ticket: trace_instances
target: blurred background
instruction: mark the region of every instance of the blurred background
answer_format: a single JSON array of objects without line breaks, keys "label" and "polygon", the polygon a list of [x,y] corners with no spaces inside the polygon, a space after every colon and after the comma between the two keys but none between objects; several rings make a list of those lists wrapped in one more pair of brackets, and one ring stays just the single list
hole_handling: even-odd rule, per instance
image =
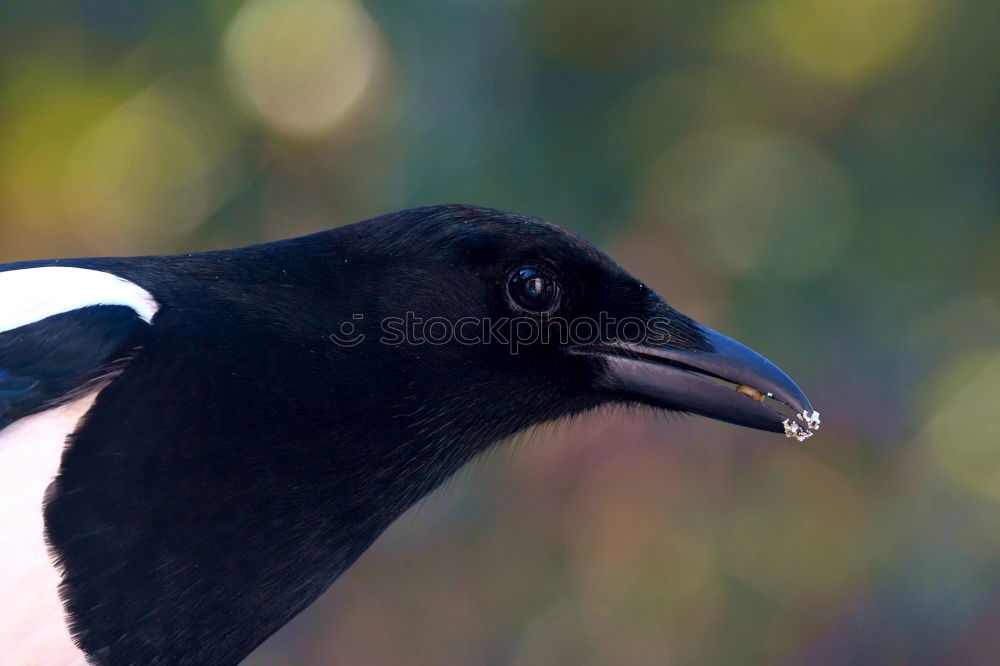
[{"label": "blurred background", "polygon": [[450,201],[488,205],[549,218],[594,240],[679,309],[767,354],[797,379],[823,413],[823,429],[807,444],[698,419],[672,423],[655,416],[605,415],[541,429],[471,468],[404,517],[322,599],[259,649],[249,664],[1000,664],[1000,292],[1000,191],[997,180],[1000,4],[987,0],[439,0],[433,3],[392,0],[41,0],[0,5],[0,261],[59,256],[181,252],[248,244],[327,228],[410,206]]}]

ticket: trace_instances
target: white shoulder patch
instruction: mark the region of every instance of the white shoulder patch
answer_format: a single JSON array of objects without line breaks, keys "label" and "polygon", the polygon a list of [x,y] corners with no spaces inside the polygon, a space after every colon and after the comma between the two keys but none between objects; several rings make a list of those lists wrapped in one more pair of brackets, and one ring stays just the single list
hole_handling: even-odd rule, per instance
[{"label": "white shoulder patch", "polygon": [[33,323],[54,315],[94,305],[120,305],[130,307],[149,324],[160,307],[150,293],[133,283],[110,273],[88,269],[58,266],[40,267],[0,272],[0,333]]},{"label": "white shoulder patch", "polygon": [[72,640],[59,590],[62,576],[51,555],[46,541],[43,508],[45,491],[59,470],[68,435],[76,430],[81,418],[89,411],[100,389],[75,401],[19,420],[0,432],[0,552],[4,553],[0,573],[0,664],[49,665],[53,666],[86,665],[85,657]]}]

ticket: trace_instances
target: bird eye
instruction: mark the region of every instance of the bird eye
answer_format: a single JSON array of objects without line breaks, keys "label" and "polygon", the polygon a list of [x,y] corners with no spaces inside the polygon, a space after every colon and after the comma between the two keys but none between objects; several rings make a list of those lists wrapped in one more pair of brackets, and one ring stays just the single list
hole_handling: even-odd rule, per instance
[{"label": "bird eye", "polygon": [[510,298],[514,305],[520,309],[533,313],[545,313],[552,312],[558,307],[561,293],[558,283],[549,275],[535,268],[522,268],[513,272],[508,279],[507,289]]}]

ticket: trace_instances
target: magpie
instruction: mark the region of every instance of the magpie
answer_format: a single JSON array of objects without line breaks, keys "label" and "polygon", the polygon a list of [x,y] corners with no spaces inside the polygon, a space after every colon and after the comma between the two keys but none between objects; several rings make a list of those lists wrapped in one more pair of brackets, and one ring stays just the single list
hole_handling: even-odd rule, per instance
[{"label": "magpie", "polygon": [[3,563],[0,567],[0,662],[7,664],[235,664],[326,590],[399,515],[481,452],[531,426],[619,403],[701,415],[748,427],[803,437],[819,426],[819,416],[798,386],[770,360],[678,312],[598,249],[554,224],[481,206],[445,205],[403,211],[308,236],[231,250],[169,256],[38,260],[0,265],[0,502]]}]

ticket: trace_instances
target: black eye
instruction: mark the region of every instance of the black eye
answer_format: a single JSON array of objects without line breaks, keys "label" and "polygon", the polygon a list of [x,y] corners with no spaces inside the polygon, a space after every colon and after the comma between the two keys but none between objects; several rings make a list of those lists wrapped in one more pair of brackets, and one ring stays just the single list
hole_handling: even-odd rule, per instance
[{"label": "black eye", "polygon": [[510,298],[517,307],[523,310],[534,313],[546,313],[554,311],[559,306],[560,290],[558,283],[550,275],[535,268],[522,268],[513,272],[508,279],[507,289]]}]

